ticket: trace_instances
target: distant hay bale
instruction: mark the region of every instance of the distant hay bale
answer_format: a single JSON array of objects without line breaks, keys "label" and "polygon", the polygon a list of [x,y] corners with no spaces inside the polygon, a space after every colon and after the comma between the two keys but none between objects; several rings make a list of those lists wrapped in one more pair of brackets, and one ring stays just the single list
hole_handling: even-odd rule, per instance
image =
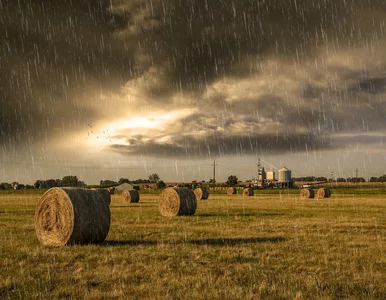
[{"label": "distant hay bale", "polygon": [[140,199],[140,195],[138,191],[134,189],[130,190],[124,190],[122,193],[122,197],[124,200],[125,201],[131,203],[138,203]]},{"label": "distant hay bale", "polygon": [[77,188],[52,188],[43,194],[38,203],[35,212],[35,228],[38,239],[45,245],[56,246],[61,246],[75,244],[84,244],[101,242],[105,240],[110,228],[110,210],[109,205],[105,198],[106,192]]},{"label": "distant hay bale", "polygon": [[195,195],[197,200],[207,200],[209,196],[209,192],[206,188],[200,187],[202,188],[197,188],[193,191]]},{"label": "distant hay bale", "polygon": [[300,192],[300,196],[303,198],[314,198],[315,195],[314,190],[307,188],[302,188]]},{"label": "distant hay bale", "polygon": [[245,188],[243,191],[243,196],[248,196],[246,197],[250,196],[253,196],[254,194],[254,192],[252,188]]},{"label": "distant hay bale", "polygon": [[331,196],[331,192],[329,188],[319,188],[317,192],[317,197],[320,198],[329,198]]},{"label": "distant hay bale", "polygon": [[166,217],[176,216],[187,216],[194,215],[197,206],[197,202],[196,197],[192,190],[182,187],[178,187],[174,188],[170,187],[163,190],[159,196],[158,208],[162,216],[168,216]]},{"label": "distant hay bale", "polygon": [[227,189],[227,195],[231,195],[236,194],[236,188],[234,187],[230,187],[228,188]]}]

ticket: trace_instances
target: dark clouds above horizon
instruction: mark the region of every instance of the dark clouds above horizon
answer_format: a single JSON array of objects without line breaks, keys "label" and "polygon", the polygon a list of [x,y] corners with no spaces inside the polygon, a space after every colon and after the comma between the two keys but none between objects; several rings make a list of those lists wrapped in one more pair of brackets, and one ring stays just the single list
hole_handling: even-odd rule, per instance
[{"label": "dark clouds above horizon", "polygon": [[381,151],[386,133],[386,72],[385,31],[386,1],[335,0],[315,1],[308,0],[278,1],[173,0],[51,1],[4,1],[0,3],[1,70],[0,77],[0,143],[4,149],[27,149],[56,144],[58,139],[73,141],[86,136],[91,123],[95,131],[110,130],[105,143],[66,143],[75,148],[100,147],[101,151],[131,155],[200,158],[234,155],[299,152],[314,150],[339,150],[361,142],[375,151]]}]

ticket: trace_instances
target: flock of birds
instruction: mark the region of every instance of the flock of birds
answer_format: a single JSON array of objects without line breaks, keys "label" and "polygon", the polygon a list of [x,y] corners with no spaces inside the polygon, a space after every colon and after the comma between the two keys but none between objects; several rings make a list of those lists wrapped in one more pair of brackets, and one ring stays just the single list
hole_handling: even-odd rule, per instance
[{"label": "flock of birds", "polygon": [[[100,137],[110,141],[110,142],[112,141],[110,136],[108,135],[108,131],[110,130],[106,129],[103,133],[102,132],[103,136],[99,135],[96,136],[97,139],[101,138]],[[86,140],[87,139],[91,138],[89,137],[95,134],[94,133],[92,125],[88,123],[87,126],[89,130],[87,134]]]}]

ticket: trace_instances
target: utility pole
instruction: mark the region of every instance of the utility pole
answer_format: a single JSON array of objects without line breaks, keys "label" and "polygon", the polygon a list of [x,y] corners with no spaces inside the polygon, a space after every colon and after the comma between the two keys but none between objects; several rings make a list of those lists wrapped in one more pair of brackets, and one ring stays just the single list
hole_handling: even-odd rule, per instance
[{"label": "utility pole", "polygon": [[355,169],[356,175],[356,180],[358,177],[358,168]]},{"label": "utility pole", "polygon": [[215,186],[216,181],[215,177],[216,171],[216,164],[214,159],[213,166],[213,186]]}]

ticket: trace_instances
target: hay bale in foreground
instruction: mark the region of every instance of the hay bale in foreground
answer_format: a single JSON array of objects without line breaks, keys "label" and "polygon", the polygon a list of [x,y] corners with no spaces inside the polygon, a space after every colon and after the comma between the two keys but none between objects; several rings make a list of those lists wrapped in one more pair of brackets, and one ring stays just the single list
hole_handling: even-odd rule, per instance
[{"label": "hay bale in foreground", "polygon": [[235,187],[230,187],[228,188],[227,189],[227,195],[231,195],[236,194],[237,191]]},{"label": "hay bale in foreground", "polygon": [[100,192],[109,205],[111,204],[111,194],[109,190],[108,189],[100,188],[91,188],[91,190],[94,190]]},{"label": "hay bale in foreground", "polygon": [[331,196],[331,192],[329,188],[319,188],[317,192],[317,197],[320,198],[329,198]]},{"label": "hay bale in foreground", "polygon": [[195,195],[197,200],[207,200],[209,196],[209,192],[206,188],[200,187],[202,188],[197,188],[193,191]]},{"label": "hay bale in foreground", "polygon": [[44,245],[59,246],[74,244],[84,244],[101,242],[105,240],[110,228],[110,209],[105,197],[104,192],[78,188],[52,188],[43,194],[38,203],[35,212],[35,230],[38,238]]},{"label": "hay bale in foreground", "polygon": [[248,196],[246,197],[250,196],[253,196],[254,194],[254,192],[252,188],[245,188],[243,191],[243,196]]},{"label": "hay bale in foreground", "polygon": [[314,190],[307,188],[302,188],[300,192],[300,196],[303,198],[314,198],[315,195]]},{"label": "hay bale in foreground", "polygon": [[131,203],[138,203],[140,199],[140,195],[138,191],[133,189],[131,190],[124,190],[122,193],[122,197],[124,201]]},{"label": "hay bale in foreground", "polygon": [[163,190],[159,196],[158,208],[162,216],[187,216],[194,215],[197,206],[197,202],[196,197],[192,190],[187,188],[179,187],[174,188],[170,187]]}]

